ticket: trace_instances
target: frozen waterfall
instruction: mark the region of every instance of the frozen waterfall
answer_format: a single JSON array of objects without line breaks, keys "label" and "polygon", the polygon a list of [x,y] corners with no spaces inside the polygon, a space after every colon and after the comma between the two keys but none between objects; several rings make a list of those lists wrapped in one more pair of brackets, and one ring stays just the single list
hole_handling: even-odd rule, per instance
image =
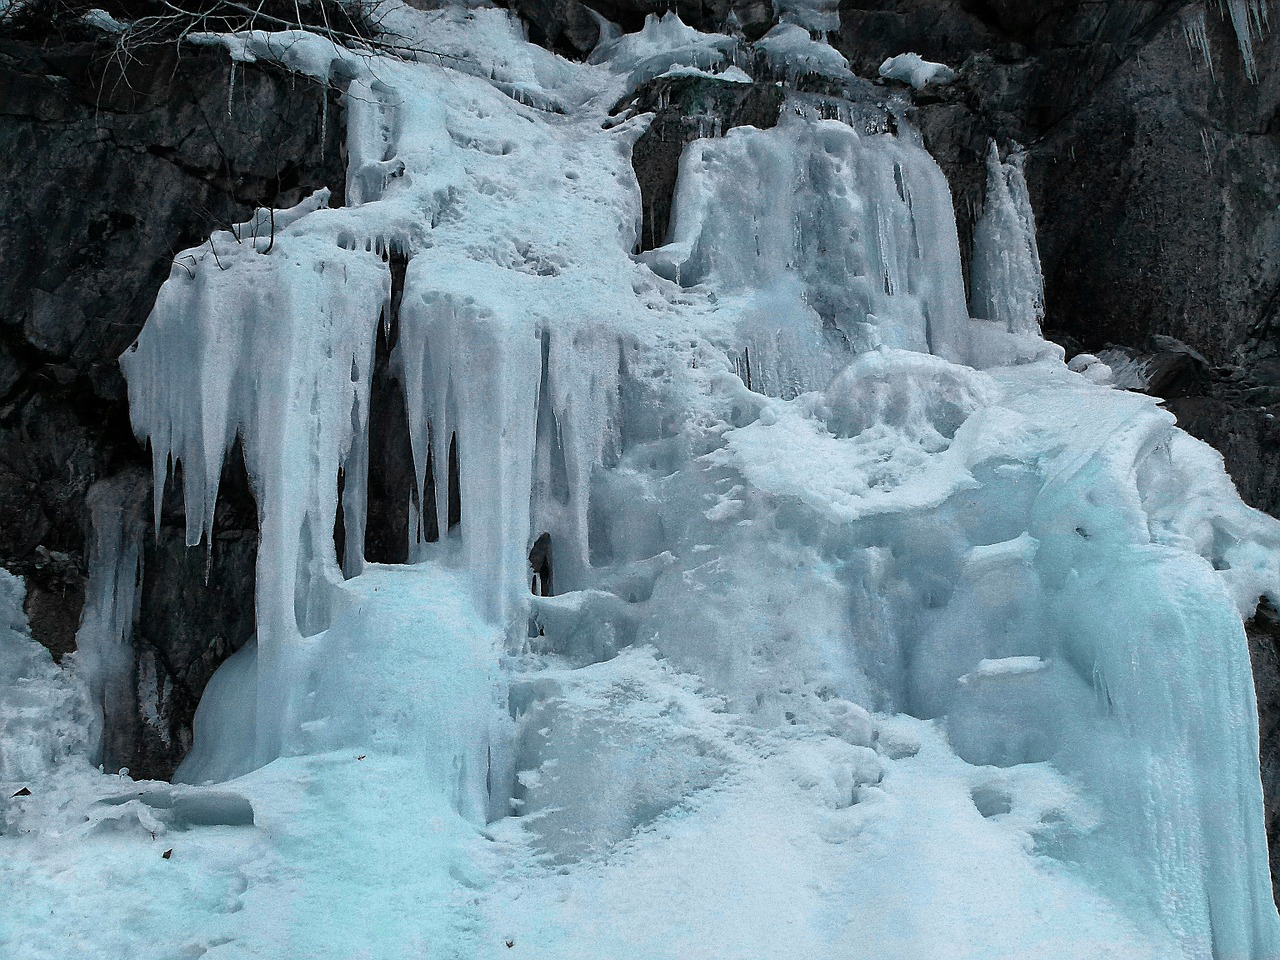
[{"label": "frozen waterfall", "polygon": [[[178,256],[142,333],[122,358],[135,430],[152,451],[156,508],[179,476],[192,548],[210,540],[223,464],[239,437],[257,507],[256,638],[220,668],[199,706],[195,744],[170,790],[243,793],[260,825],[192,828],[182,885],[157,890],[141,930],[187,915],[211,956],[349,957],[356,927],[380,938],[374,956],[827,957],[838,942],[867,957],[1097,957],[1267,960],[1280,954],[1263,825],[1255,705],[1243,624],[1263,595],[1280,602],[1280,524],[1242,505],[1216,453],[1179,431],[1157,401],[1090,382],[1039,335],[1044,302],[1032,209],[1019,161],[991,149],[985,210],[976,228],[969,308],[948,182],[910,128],[880,133],[828,118],[792,91],[775,129],[737,128],[684,149],[668,242],[636,255],[642,210],[630,152],[648,119],[611,120],[607,111],[652,70],[724,68],[731,45],[664,18],[582,65],[529,46],[504,10],[404,9],[394,24],[448,58],[359,58],[307,33],[211,37],[234,55],[346,83],[350,169],[342,208],[323,191],[291,210],[266,211]],[[404,403],[413,464],[406,565],[364,562],[371,396],[380,326]],[[113,864],[127,838],[177,829],[144,800],[127,799],[71,828]],[[128,607],[136,541],[100,539],[103,606]],[[43,882],[24,873],[16,910],[35,911]],[[125,626],[118,610],[99,617],[105,651]],[[66,789],[87,804],[94,779]]]}]

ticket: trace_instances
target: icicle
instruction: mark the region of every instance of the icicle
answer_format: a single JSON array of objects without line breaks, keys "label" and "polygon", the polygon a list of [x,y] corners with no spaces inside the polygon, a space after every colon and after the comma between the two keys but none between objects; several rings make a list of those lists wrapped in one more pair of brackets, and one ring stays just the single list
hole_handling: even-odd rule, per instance
[{"label": "icicle", "polygon": [[540,372],[539,339],[528,331],[505,323],[467,298],[432,288],[438,281],[418,259],[409,263],[401,311],[396,363],[401,371],[417,477],[425,479],[425,447],[429,439],[436,480],[437,511],[443,539],[449,507],[448,469],[453,442],[456,446],[462,514],[460,534],[462,559],[487,587],[486,606],[503,623],[511,602],[527,591],[524,574],[529,523],[528,513],[510,508],[513,503],[529,503]]},{"label": "icicle", "polygon": [[534,522],[542,529],[550,530],[557,544],[557,581],[574,589],[585,585],[588,559],[588,517],[590,481],[594,468],[601,464],[606,450],[616,439],[619,349],[616,339],[602,332],[583,329],[550,332],[547,336],[547,391],[563,461],[565,509],[558,518],[548,515],[545,495],[534,507]]},{"label": "icicle", "polygon": [[[151,442],[156,464],[182,463],[189,544],[210,536],[222,461],[239,433],[258,506],[260,527],[256,600],[261,701],[258,705],[260,729],[276,736],[284,726],[273,687],[285,662],[281,646],[324,624],[329,594],[339,578],[333,536],[337,502],[336,476],[353,452],[360,461],[367,414],[376,327],[390,292],[390,268],[377,254],[345,250],[329,237],[319,243],[289,232],[295,220],[317,213],[322,196],[277,215],[276,255],[263,256],[249,245],[230,243],[221,267],[206,252],[190,251],[190,271],[174,269],[135,345],[120,359],[129,387],[131,417],[137,434]],[[259,742],[259,758],[275,757],[275,744]]]},{"label": "icicle", "polygon": [[95,717],[90,742],[97,742],[98,760],[113,770],[127,758],[129,725],[133,698],[134,652],[132,648],[133,629],[137,619],[143,564],[142,545],[147,516],[146,503],[147,477],[140,472],[129,472],[94,484],[87,498],[90,521],[88,556],[89,578],[77,641],[75,669],[87,687]]},{"label": "icicle", "polygon": [[1229,14],[1247,76],[1251,82],[1257,83],[1259,79],[1255,58],[1254,41],[1263,38],[1269,27],[1269,14],[1267,0],[1219,0],[1220,10],[1224,9]]},{"label": "icicle", "polygon": [[1044,292],[1034,218],[1023,172],[1021,154],[1015,151],[1008,162],[1001,162],[997,145],[991,141],[987,161],[987,190],[983,213],[975,226],[971,281],[972,312],[975,317],[1000,322],[1012,333],[1038,334],[1044,314]]},{"label": "icicle", "polygon": [[1197,58],[1208,67],[1211,78],[1214,78],[1214,66],[1212,52],[1207,32],[1206,11],[1202,5],[1197,4],[1188,7],[1181,13],[1180,20],[1187,45],[1194,62]]}]

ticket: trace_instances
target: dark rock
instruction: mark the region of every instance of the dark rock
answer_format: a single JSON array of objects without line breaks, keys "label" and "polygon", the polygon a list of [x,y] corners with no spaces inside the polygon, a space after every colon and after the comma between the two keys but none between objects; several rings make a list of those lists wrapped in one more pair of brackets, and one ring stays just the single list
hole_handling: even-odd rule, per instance
[{"label": "dark rock", "polygon": [[1177,399],[1165,404],[1176,416],[1180,427],[1220,451],[1242,497],[1247,502],[1274,515],[1280,515],[1280,421],[1280,403],[1267,407],[1240,405],[1212,396]]},{"label": "dark rock", "polygon": [[1259,720],[1261,770],[1264,792],[1268,800],[1266,811],[1266,829],[1270,844],[1270,863],[1274,886],[1276,877],[1280,876],[1280,807],[1274,800],[1280,793],[1280,616],[1270,603],[1263,601],[1252,619],[1247,622],[1246,629],[1255,682]]},{"label": "dark rock", "polygon": [[1200,353],[1171,337],[1156,335],[1150,339],[1153,350],[1147,371],[1147,393],[1167,399],[1184,398],[1203,395],[1209,382],[1209,364]]},{"label": "dark rock", "polygon": [[578,0],[509,0],[508,7],[518,13],[527,25],[531,41],[565,56],[582,59],[594,49],[600,38],[599,23],[588,7]]},{"label": "dark rock", "polygon": [[410,537],[410,497],[422,503],[423,491],[415,491],[417,481],[403,387],[392,373],[391,356],[398,338],[400,301],[403,295],[407,259],[394,255],[391,260],[392,287],[390,324],[379,328],[370,396],[369,460],[364,551],[366,561],[385,563],[407,562]]}]

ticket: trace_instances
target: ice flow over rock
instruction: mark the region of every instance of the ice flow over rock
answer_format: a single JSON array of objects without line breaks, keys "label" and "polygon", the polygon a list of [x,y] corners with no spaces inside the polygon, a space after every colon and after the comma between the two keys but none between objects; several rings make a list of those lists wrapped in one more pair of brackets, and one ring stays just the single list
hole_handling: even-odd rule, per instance
[{"label": "ice flow over rock", "polygon": [[[340,958],[374,942],[376,954],[583,956],[826,956],[855,937],[867,956],[1261,958],[1280,956],[1263,833],[1255,709],[1242,621],[1263,595],[1280,600],[1280,526],[1241,504],[1215,453],[1180,432],[1154,400],[1105,388],[1071,371],[1038,332],[1043,300],[1032,213],[1018,164],[991,153],[987,204],[976,234],[970,318],[947,182],[912,131],[869,133],[792,92],[776,129],[740,128],[685,149],[668,243],[635,257],[641,202],[629,154],[647,119],[607,122],[644,63],[701,69],[723,63],[734,45],[665,20],[575,66],[527,44],[503,10],[399,10],[394,26],[449,58],[358,58],[312,35],[254,33],[215,39],[241,60],[266,59],[348,87],[348,205],[334,210],[323,192],[290,211],[267,211],[179,256],[138,341],[123,357],[135,430],[153,451],[156,498],[180,475],[192,547],[210,539],[222,465],[239,437],[260,516],[255,637],[209,683],[179,781],[244,791],[258,825],[220,825],[219,848],[193,829],[186,875],[204,890],[231,883],[239,919],[156,886],[141,917],[106,901],[107,945]],[[364,563],[371,387],[380,325],[403,398],[413,463],[405,566]],[[60,935],[45,913],[74,850],[51,840],[66,824],[23,808],[5,816],[29,832],[4,862],[18,923],[38,945]],[[116,803],[74,834],[106,877],[157,822],[144,804]],[[118,604],[103,604],[95,636],[120,637]],[[106,792],[86,773],[61,810]],[[0,768],[40,772],[49,744]],[[129,568],[131,554],[101,558],[113,572]]]}]

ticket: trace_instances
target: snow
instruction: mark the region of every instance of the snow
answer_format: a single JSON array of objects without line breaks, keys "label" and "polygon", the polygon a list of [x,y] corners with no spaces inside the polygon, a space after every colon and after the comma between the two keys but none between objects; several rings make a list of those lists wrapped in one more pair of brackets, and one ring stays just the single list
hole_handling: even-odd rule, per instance
[{"label": "snow", "polygon": [[92,8],[83,15],[83,19],[86,24],[111,34],[121,34],[129,30],[129,24],[121,22],[100,8]]},{"label": "snow", "polygon": [[664,78],[705,77],[733,83],[750,83],[754,82],[748,73],[736,66],[730,66],[717,73],[690,66],[674,66],[659,76]]},{"label": "snow", "polygon": [[811,75],[838,80],[852,80],[853,76],[843,55],[824,42],[813,40],[808,29],[796,23],[783,22],[772,27],[768,33],[756,43],[756,49],[763,52],[770,66],[777,75],[784,78],[787,83],[793,84],[802,77]]},{"label": "snow", "polygon": [[628,84],[633,89],[654,78],[680,67],[711,70],[735,58],[738,45],[736,40],[724,35],[703,33],[683,23],[673,11],[660,15],[648,15],[640,32],[622,35],[612,41],[602,41],[590,57],[590,62],[605,65],[611,70],[626,75]]},{"label": "snow", "polygon": [[996,659],[985,659],[980,661],[976,669],[960,678],[960,683],[972,683],[993,678],[1006,678],[1039,672],[1047,668],[1048,664],[1038,656],[1021,656]]},{"label": "snow", "polygon": [[[307,34],[219,37],[238,57],[274,59],[310,76],[348,79],[348,206],[333,210],[324,191],[289,211],[266,211],[180,255],[136,344],[123,357],[135,430],[152,445],[156,507],[168,472],[181,463],[190,544],[208,543],[223,461],[240,437],[259,514],[255,636],[213,676],[197,713],[195,744],[171,785],[97,772],[87,689],[107,708],[137,585],[136,497],[101,489],[80,666],[57,669],[25,631],[18,580],[0,575],[0,797],[1,952],[8,957],[283,957],[826,958],[852,944],[864,957],[1261,958],[1280,954],[1280,923],[1270,899],[1254,698],[1243,626],[1262,594],[1280,600],[1280,524],[1241,504],[1216,452],[1183,434],[1154,399],[1112,389],[1039,336],[1039,262],[1020,167],[993,154],[980,236],[983,317],[968,316],[952,202],[944,176],[907,127],[899,137],[818,118],[791,94],[779,126],[690,143],[682,159],[670,243],[634,256],[641,206],[629,154],[647,119],[610,123],[610,108],[647,77],[732,63],[731,38],[697,33],[668,14],[573,66],[525,43],[505,10],[392,10],[399,33],[448,57],[354,58]],[[404,397],[414,463],[408,564],[370,565],[362,557],[373,351],[380,324],[394,330],[391,365]],[[766,43],[792,79],[825,47],[790,22]],[[553,595],[527,559],[536,542],[551,544]],[[343,564],[333,541],[342,471]],[[408,262],[393,312],[391,259]],[[449,503],[451,460],[461,504]]]},{"label": "snow", "polygon": [[925,60],[916,53],[904,53],[886,59],[879,68],[880,77],[899,81],[908,84],[917,90],[921,90],[931,85],[947,85],[954,81],[956,74],[954,70],[944,64]]}]

